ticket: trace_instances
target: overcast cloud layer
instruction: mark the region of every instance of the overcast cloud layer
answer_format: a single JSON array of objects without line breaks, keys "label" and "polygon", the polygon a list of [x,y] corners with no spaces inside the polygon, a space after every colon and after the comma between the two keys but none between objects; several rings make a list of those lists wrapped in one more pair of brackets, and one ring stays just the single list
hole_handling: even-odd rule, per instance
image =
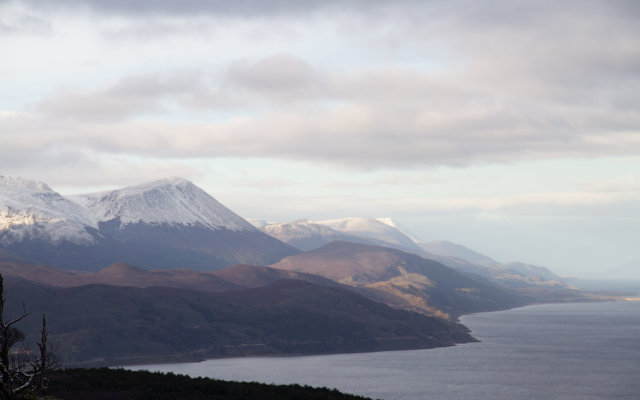
[{"label": "overcast cloud layer", "polygon": [[[32,155],[34,163],[57,142],[60,153],[81,148],[85,151],[157,157],[282,157],[294,159],[317,159],[363,167],[421,165],[455,165],[560,157],[585,157],[639,153],[640,33],[635,2],[488,2],[480,6],[475,2],[372,2],[261,2],[76,2],[71,0],[54,3],[65,11],[56,11],[48,2],[41,13],[36,0],[33,8],[6,3],[4,27],[13,31],[1,41],[12,52],[29,41],[74,46],[74,39],[66,36],[63,17],[71,18],[71,25],[95,21],[93,45],[105,53],[91,60],[99,70],[115,62],[110,57],[124,46],[143,51],[142,62],[173,56],[172,65],[139,66],[145,71],[132,73],[129,67],[81,85],[66,77],[48,91],[4,111],[0,128],[2,156],[22,150]],[[198,43],[199,61],[191,51],[181,58],[180,46],[192,40],[190,34],[206,37]],[[216,44],[226,41],[244,46],[243,57],[217,50]],[[271,45],[288,28],[302,38]],[[332,48],[322,41],[322,34],[339,35],[343,41]],[[50,33],[31,33],[34,19],[49,27]],[[299,46],[319,46],[313,57],[296,52]],[[53,61],[51,74],[63,74],[65,59]],[[258,27],[252,39],[243,31],[253,19]],[[342,60],[340,52],[353,51],[353,59]],[[145,55],[145,46],[162,47]],[[70,11],[80,3],[85,12]],[[166,24],[173,26],[173,32],[164,33]],[[18,59],[3,69],[18,66]],[[41,59],[43,72],[50,68]],[[216,31],[219,24],[229,29]]]},{"label": "overcast cloud layer", "polygon": [[[611,207],[610,218],[622,218],[639,203],[640,111],[640,3],[636,1],[370,1],[257,1],[79,1],[0,1],[0,173],[26,176],[69,188],[93,185],[116,186],[172,174],[206,182],[212,169],[238,184],[244,181],[236,165],[240,159],[260,170],[247,186],[269,192],[278,186],[288,198],[307,202],[309,215],[321,209],[349,211],[317,197],[323,188],[329,198],[345,194],[339,183],[351,188],[370,182],[350,197],[379,204],[385,214],[395,206],[414,210],[413,219],[423,210],[478,210],[476,216],[519,209],[518,215],[559,215],[567,204],[591,207],[583,216]],[[607,176],[595,177],[592,185],[577,172],[544,188],[517,182],[483,194],[473,179],[459,182],[475,194],[446,186],[434,169],[452,167],[472,170],[478,166],[507,165],[522,173],[522,162],[546,162],[627,159],[629,169],[618,164]],[[327,178],[312,191],[303,180],[314,174],[313,168],[320,168]],[[374,195],[376,188],[398,188],[396,198]],[[414,191],[427,184],[440,188],[432,192]],[[244,197],[222,190],[241,204]],[[280,169],[271,166],[280,162],[294,163]],[[435,181],[421,179],[425,174],[437,176]]]}]

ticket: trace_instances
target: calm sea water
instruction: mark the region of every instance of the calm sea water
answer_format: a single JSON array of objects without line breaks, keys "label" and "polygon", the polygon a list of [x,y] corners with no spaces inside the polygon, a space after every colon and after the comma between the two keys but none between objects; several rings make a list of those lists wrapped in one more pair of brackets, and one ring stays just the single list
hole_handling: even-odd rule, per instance
[{"label": "calm sea water", "polygon": [[192,363],[141,366],[132,368],[218,378],[228,380],[255,381],[280,384],[295,383],[336,388],[345,392],[389,400],[517,399],[522,400],[543,399],[590,400],[597,399],[640,399],[640,302],[535,305],[507,311],[464,316],[462,320],[482,342],[438,349],[321,356],[223,359]]}]

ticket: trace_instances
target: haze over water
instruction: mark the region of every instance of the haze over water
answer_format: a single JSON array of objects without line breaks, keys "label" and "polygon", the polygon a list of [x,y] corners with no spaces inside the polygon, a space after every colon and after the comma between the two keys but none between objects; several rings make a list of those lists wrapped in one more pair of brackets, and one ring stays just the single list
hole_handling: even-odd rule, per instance
[{"label": "haze over water", "polygon": [[583,400],[602,399],[637,399],[640,394],[638,375],[640,368],[640,302],[535,305],[506,311],[465,316],[462,320],[482,342],[438,349],[321,356],[223,359],[194,363],[139,366],[134,369],[146,369],[231,380],[256,381],[281,384],[294,383],[337,388],[341,391],[390,400],[522,399],[526,400],[543,399]]}]

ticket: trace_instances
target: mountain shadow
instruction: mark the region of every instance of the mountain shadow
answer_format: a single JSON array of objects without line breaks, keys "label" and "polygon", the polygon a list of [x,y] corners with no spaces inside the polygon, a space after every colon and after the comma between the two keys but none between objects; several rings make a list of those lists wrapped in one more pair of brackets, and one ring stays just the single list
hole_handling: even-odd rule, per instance
[{"label": "mountain shadow", "polygon": [[[12,298],[10,314],[20,312],[22,303],[33,314],[47,314],[50,343],[56,344],[58,352],[66,366],[87,366],[118,365],[166,361],[193,360],[220,357],[258,355],[339,353],[440,347],[474,341],[465,327],[457,323],[389,307],[342,288],[322,286],[306,282],[291,280],[278,281],[263,287],[216,293],[161,287],[140,288],[93,285],[70,288],[44,287],[24,280],[6,279],[7,295]],[[28,335],[37,335],[39,326],[31,321],[25,321],[23,328]]]}]

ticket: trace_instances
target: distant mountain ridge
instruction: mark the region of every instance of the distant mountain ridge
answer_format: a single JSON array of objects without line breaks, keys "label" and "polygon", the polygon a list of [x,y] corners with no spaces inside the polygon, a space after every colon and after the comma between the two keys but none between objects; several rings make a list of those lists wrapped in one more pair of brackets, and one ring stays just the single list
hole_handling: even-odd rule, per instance
[{"label": "distant mountain ridge", "polygon": [[316,249],[326,244],[336,240],[349,240],[367,243],[367,240],[351,235],[346,234],[330,227],[319,223],[307,220],[299,220],[291,223],[263,224],[260,229],[264,232],[303,251],[308,251]]},{"label": "distant mountain ridge", "polygon": [[342,240],[365,244],[386,246],[416,253],[424,253],[412,238],[398,229],[391,218],[373,218],[352,217],[346,218],[314,221],[306,220],[299,220],[288,223],[261,224],[260,230],[280,240],[304,251],[314,250],[336,240]]},{"label": "distant mountain ridge", "polygon": [[289,223],[259,223],[260,230],[231,211],[197,186],[182,178],[168,178],[115,190],[65,197],[54,191],[44,183],[0,176],[0,258],[95,271],[120,261],[150,269],[192,268],[201,270],[218,269],[234,264],[267,265],[293,254],[317,249],[335,240],[394,248],[438,261],[461,272],[480,276],[507,286],[536,285],[562,281],[544,267],[523,267],[523,263],[502,265],[490,258],[463,246],[444,241],[424,243],[401,227],[392,218],[346,218],[315,221],[300,220]]},{"label": "distant mountain ridge", "polygon": [[362,244],[387,247],[411,253],[443,264],[460,272],[485,279],[507,287],[518,288],[525,286],[536,286],[563,285],[562,279],[546,268],[518,262],[503,264],[485,255],[461,245],[446,241],[437,241],[425,242],[403,228],[391,218],[352,218],[354,217],[319,221],[299,220],[288,223],[267,223],[263,221],[256,221],[256,225],[264,232],[303,251],[313,251],[334,241],[345,241]]},{"label": "distant mountain ridge", "polygon": [[391,248],[336,241],[310,252],[287,257],[271,266],[275,268],[320,275],[340,283],[362,289],[370,296],[395,307],[447,318],[455,317],[464,313],[499,310],[525,304],[523,300],[516,294],[492,284],[472,279],[440,263],[426,259],[414,254]]},{"label": "distant mountain ridge", "polygon": [[434,241],[420,244],[422,248],[433,254],[433,259],[461,272],[474,276],[482,277],[500,285],[514,289],[531,288],[544,288],[555,287],[561,289],[569,289],[563,279],[545,267],[520,262],[500,263],[486,256],[461,245],[444,241]]},{"label": "distant mountain ridge", "polygon": [[432,241],[430,242],[424,242],[418,243],[421,248],[427,252],[434,255],[458,258],[469,262],[487,267],[492,267],[500,264],[500,263],[487,256],[461,245],[446,241]]},{"label": "distant mountain ridge", "polygon": [[0,182],[0,252],[3,258],[85,270],[96,271],[116,262],[126,262],[146,268],[175,268],[216,269],[237,263],[266,265],[299,251],[261,232],[192,183],[181,178],[171,178],[106,192],[75,196],[73,201],[52,190],[45,184],[17,178],[1,177]]}]

